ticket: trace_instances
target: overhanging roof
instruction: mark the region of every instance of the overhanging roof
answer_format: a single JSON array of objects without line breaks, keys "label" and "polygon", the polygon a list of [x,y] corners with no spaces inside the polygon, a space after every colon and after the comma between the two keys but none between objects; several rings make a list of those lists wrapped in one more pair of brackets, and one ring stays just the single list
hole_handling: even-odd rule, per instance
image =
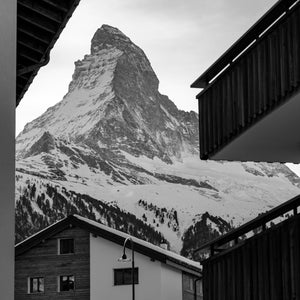
[{"label": "overhanging roof", "polygon": [[[33,235],[15,246],[15,255],[17,256],[22,254],[43,241],[68,228],[71,226],[77,227],[86,230],[95,236],[98,236],[113,242],[122,246],[125,240],[129,235],[123,232],[111,228],[99,223],[77,215],[71,215]],[[201,269],[200,264],[177,254],[154,245],[150,243],[134,237],[131,237],[134,243],[134,250],[151,258],[170,265],[176,268],[184,270],[200,277]]]},{"label": "overhanging roof", "polygon": [[16,92],[16,106],[17,106],[32,82],[38,71],[42,66],[48,63],[50,52],[65,26],[72,15],[80,0],[17,0],[17,69]]}]

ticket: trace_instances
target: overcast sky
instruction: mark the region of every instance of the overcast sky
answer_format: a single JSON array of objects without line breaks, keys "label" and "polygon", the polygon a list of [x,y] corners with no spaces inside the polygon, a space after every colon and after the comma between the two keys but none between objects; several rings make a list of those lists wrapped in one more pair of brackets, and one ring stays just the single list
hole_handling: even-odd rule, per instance
[{"label": "overcast sky", "polygon": [[49,64],[41,69],[17,109],[16,132],[18,133],[23,129],[24,125],[40,115],[49,107],[60,101],[66,93],[74,70],[74,62],[90,52],[90,42],[96,30],[104,23],[118,28],[136,44],[143,49],[150,61],[160,81],[160,92],[167,95],[180,109],[197,111],[197,104],[195,97],[199,90],[190,88],[190,84],[225,51],[273,5],[277,0],[143,0],[82,0],[51,52]]},{"label": "overcast sky", "polygon": [[125,34],[146,53],[160,81],[160,92],[169,96],[180,109],[197,111],[197,104],[195,97],[199,90],[190,88],[190,84],[225,51],[235,41],[277,1],[274,0],[141,0],[82,0],[52,50],[49,64],[41,69],[17,109],[16,133],[20,132],[26,123],[41,115],[47,108],[60,101],[66,93],[74,70],[74,62],[90,52],[90,42],[96,30],[104,23],[118,28]]}]

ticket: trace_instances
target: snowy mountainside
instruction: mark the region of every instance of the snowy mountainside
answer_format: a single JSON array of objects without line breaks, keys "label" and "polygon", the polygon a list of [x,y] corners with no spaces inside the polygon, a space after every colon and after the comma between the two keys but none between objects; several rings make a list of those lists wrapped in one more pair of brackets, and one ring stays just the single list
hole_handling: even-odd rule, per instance
[{"label": "snowy mountainside", "polygon": [[158,91],[159,82],[144,52],[119,30],[104,24],[95,34],[91,43],[91,53],[75,63],[75,70],[67,93],[63,99],[25,127],[16,140],[17,159],[16,166],[16,199],[17,241],[22,239],[68,214],[76,213],[158,244],[167,243],[172,250],[188,255],[198,237],[198,230],[202,232],[202,240],[217,236],[300,193],[300,179],[285,166],[280,164],[250,163],[206,162],[200,161],[198,150],[198,114],[179,110],[169,98]]}]

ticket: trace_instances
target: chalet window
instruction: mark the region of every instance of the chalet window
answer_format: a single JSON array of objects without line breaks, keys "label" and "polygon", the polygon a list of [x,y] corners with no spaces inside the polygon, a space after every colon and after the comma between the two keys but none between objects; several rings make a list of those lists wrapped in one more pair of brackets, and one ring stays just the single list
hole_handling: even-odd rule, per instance
[{"label": "chalet window", "polygon": [[59,254],[70,254],[74,253],[74,239],[72,238],[65,238],[63,239],[59,239],[58,242],[59,250]]},{"label": "chalet window", "polygon": [[193,293],[194,289],[194,279],[191,277],[187,277],[186,284],[185,288],[186,288],[187,291],[192,291]]},{"label": "chalet window", "polygon": [[[198,278],[190,274],[184,273],[183,272],[182,280],[183,296],[183,300],[190,299],[196,295],[194,295],[195,291],[194,289],[195,287],[195,280]],[[197,300],[200,300],[203,295],[202,288],[202,282],[201,280],[197,280],[196,283],[196,288]]]},{"label": "chalet window", "polygon": [[[132,269],[130,268],[125,268],[123,269],[114,269],[114,285],[128,285],[132,284],[132,272],[131,274]],[[138,268],[134,268],[134,283],[137,284],[138,284],[139,279],[138,276]]]},{"label": "chalet window", "polygon": [[64,275],[59,277],[59,291],[73,291],[75,288],[75,279],[74,275]]},{"label": "chalet window", "polygon": [[29,293],[43,293],[44,291],[44,278],[42,277],[31,277],[33,278],[29,278]]}]

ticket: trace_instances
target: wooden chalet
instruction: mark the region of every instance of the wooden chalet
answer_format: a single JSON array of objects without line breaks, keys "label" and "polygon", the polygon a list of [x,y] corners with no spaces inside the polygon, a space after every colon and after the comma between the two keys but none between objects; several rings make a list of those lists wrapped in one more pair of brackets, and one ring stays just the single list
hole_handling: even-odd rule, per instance
[{"label": "wooden chalet", "polygon": [[[47,299],[71,299],[90,300],[103,299],[132,299],[132,291],[131,262],[124,263],[118,260],[122,256],[124,242],[129,236],[125,233],[115,230],[97,222],[75,215],[66,218],[54,224],[16,245],[15,250],[15,300]],[[192,261],[177,254],[134,237],[131,237],[133,244],[126,244],[128,257],[132,258],[131,246],[134,246],[135,257],[134,270],[135,290],[136,298],[142,300],[158,299],[171,300],[202,300],[201,269],[199,262]]]},{"label": "wooden chalet", "polygon": [[298,132],[300,125],[299,113],[300,109],[300,4],[298,0],[280,0],[260,19],[210,67],[190,86],[203,89],[197,96],[199,104],[200,148],[200,159],[278,162],[287,162],[300,163],[299,147],[300,143],[300,136]]},{"label": "wooden chalet", "polygon": [[292,199],[234,230],[200,247],[196,252],[202,251],[206,249],[210,251],[210,257],[202,261],[203,269],[203,300],[255,300],[259,299],[268,300],[293,300],[300,299],[300,216],[299,212],[300,200],[300,195]]}]

